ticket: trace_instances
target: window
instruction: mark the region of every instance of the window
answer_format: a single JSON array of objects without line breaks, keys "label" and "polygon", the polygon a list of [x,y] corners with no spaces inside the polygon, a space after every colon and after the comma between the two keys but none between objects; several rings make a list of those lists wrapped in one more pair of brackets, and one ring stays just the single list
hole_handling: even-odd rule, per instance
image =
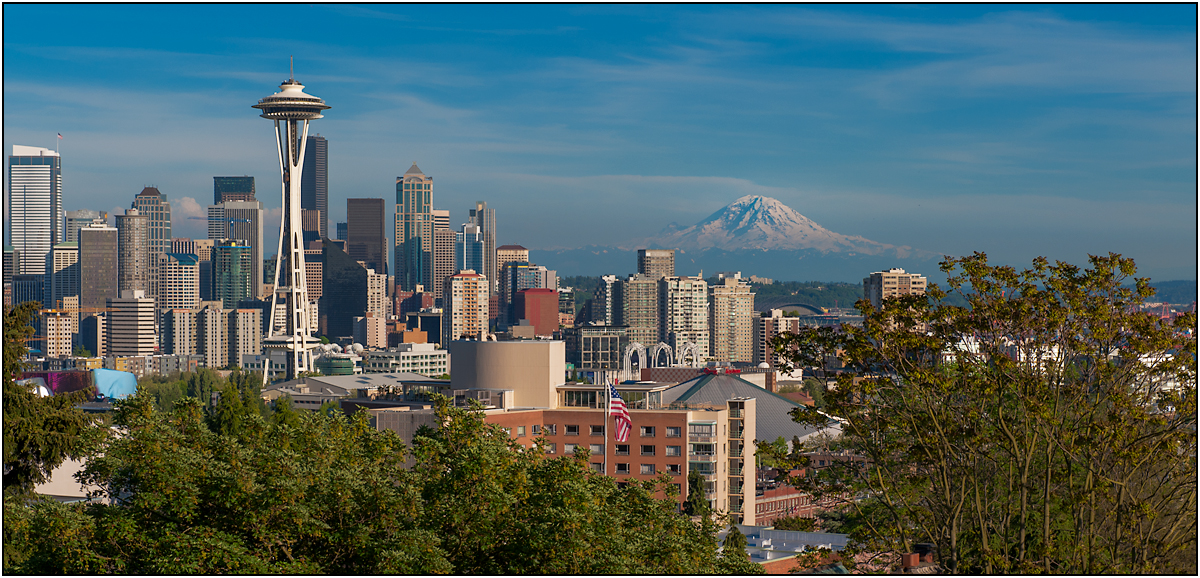
[{"label": "window", "polygon": [[556,451],[556,444],[554,443],[550,443],[545,446],[545,453],[548,454],[554,454]]},{"label": "window", "polygon": [[616,469],[615,474],[629,474],[630,472],[629,463],[616,463]]},{"label": "window", "polygon": [[590,425],[590,435],[595,436],[603,436],[605,432],[604,431],[605,426],[601,425]]},{"label": "window", "polygon": [[681,437],[681,427],[666,427],[666,437],[670,438],[671,437]]},{"label": "window", "polygon": [[626,444],[617,444],[615,447],[615,455],[629,455],[630,451],[630,446]]},{"label": "window", "polygon": [[564,444],[564,453],[568,454],[572,454],[574,453],[577,446],[577,444]]},{"label": "window", "polygon": [[666,446],[666,450],[665,455],[668,456],[678,456],[682,455],[681,446]]},{"label": "window", "polygon": [[641,464],[640,469],[640,473],[643,475],[655,475],[655,468],[654,464]]},{"label": "window", "polygon": [[641,426],[640,433],[641,437],[655,437],[655,426]]},{"label": "window", "polygon": [[590,465],[593,471],[599,473],[604,473],[603,463],[591,463]]},{"label": "window", "polygon": [[604,451],[604,444],[590,444],[589,448],[593,456],[594,455],[603,455]]},{"label": "window", "polygon": [[674,484],[674,488],[676,489],[677,494],[681,493],[682,491],[681,484]]},{"label": "window", "polygon": [[571,436],[572,435],[579,435],[579,425],[565,425],[565,435]]},{"label": "window", "polygon": [[517,426],[517,437],[525,437],[526,435],[526,427],[524,426]]},{"label": "window", "polygon": [[689,436],[704,437],[713,437],[715,434],[715,428],[713,424],[689,424]]},{"label": "window", "polygon": [[566,391],[563,396],[564,398],[564,406],[571,407],[587,407],[594,408],[598,407],[597,402],[597,392],[593,391]]},{"label": "window", "polygon": [[641,445],[641,455],[645,456],[647,455],[651,456],[655,455],[655,445]]},{"label": "window", "polygon": [[668,473],[672,475],[681,475],[681,468],[680,464],[668,464],[667,469]]},{"label": "window", "polygon": [[541,426],[536,424],[531,426],[531,431],[532,435],[536,435],[535,436],[540,434]]}]

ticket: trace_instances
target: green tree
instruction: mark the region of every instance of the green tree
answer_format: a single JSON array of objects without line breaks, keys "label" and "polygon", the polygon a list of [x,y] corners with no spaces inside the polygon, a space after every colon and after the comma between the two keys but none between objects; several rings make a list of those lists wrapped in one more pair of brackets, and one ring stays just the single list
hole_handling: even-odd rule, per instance
[{"label": "green tree", "polygon": [[[984,254],[944,261],[949,287],[967,306],[950,305],[947,292],[932,284],[926,295],[886,300],[879,312],[863,301],[864,327],[805,331],[777,339],[774,348],[794,365],[820,365],[836,351],[849,370],[826,395],[826,411],[843,419],[838,447],[862,459],[841,461],[792,483],[816,496],[865,496],[849,503],[843,525],[859,547],[876,551],[911,552],[914,542],[936,542],[943,567],[959,573],[1196,573],[1197,522],[1196,317],[1191,312],[1167,324],[1137,310],[1155,292],[1143,278],[1130,288],[1121,285],[1136,273],[1133,261],[1114,254],[1090,257],[1090,269],[1038,258],[1027,270],[989,265]],[[799,422],[828,426],[828,418],[808,408],[799,408],[792,415]]]},{"label": "green tree", "polygon": [[75,357],[92,357],[91,351],[85,347],[80,345],[73,350],[72,355]]},{"label": "green tree", "polygon": [[685,501],[683,505],[683,512],[690,516],[699,516],[706,519],[711,512],[710,504],[706,496],[705,483],[704,479],[697,470],[693,469],[689,471],[687,481],[688,493]]},{"label": "green tree", "polygon": [[775,529],[793,531],[812,532],[816,531],[816,520],[813,518],[805,518],[797,516],[787,517],[778,518],[773,521],[773,525]]},{"label": "green tree", "polygon": [[23,368],[22,360],[26,354],[25,339],[34,332],[29,324],[37,313],[37,302],[25,302],[4,311],[3,390],[3,491],[5,496],[30,493],[36,485],[47,480],[53,470],[68,458],[76,459],[84,455],[94,420],[75,406],[87,398],[87,391],[41,397],[31,387],[15,384]]},{"label": "green tree", "polygon": [[747,556],[745,550],[747,543],[746,537],[735,524],[730,528],[723,543],[723,555],[728,556],[739,555],[743,557]]}]

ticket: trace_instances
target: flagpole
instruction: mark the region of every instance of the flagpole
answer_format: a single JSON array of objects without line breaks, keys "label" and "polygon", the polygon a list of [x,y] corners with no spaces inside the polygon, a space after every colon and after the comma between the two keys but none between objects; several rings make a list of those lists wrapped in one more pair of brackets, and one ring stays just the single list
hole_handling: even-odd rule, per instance
[{"label": "flagpole", "polygon": [[607,372],[603,372],[605,385],[605,398],[606,402],[605,415],[605,424],[603,429],[605,436],[603,450],[603,466],[604,474],[608,476],[607,463],[607,458],[609,446],[608,443],[608,426],[610,421],[611,411],[611,394],[608,388],[610,387],[607,383]]}]

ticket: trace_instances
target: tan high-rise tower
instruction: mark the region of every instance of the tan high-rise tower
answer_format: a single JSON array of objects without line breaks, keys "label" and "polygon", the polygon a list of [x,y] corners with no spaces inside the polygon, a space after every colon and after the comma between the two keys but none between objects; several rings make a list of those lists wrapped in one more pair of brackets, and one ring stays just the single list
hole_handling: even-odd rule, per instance
[{"label": "tan high-rise tower", "polygon": [[754,296],[748,284],[737,278],[725,277],[722,284],[712,286],[710,290],[711,301],[710,310],[711,355],[718,361],[741,362],[751,362],[753,355],[753,336]]},{"label": "tan high-rise tower", "polygon": [[425,271],[433,265],[428,263],[433,248],[432,177],[425,175],[414,162],[408,171],[396,180],[395,241],[393,274],[398,289],[402,291],[415,291],[417,285],[426,285]]}]

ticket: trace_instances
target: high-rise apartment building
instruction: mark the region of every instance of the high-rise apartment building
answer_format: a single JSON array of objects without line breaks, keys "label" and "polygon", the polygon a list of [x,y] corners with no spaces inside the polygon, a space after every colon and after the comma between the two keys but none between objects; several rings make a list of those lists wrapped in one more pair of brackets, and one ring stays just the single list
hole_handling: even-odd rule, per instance
[{"label": "high-rise apartment building", "polygon": [[674,250],[660,250],[638,249],[638,273],[657,278],[675,276],[675,261]]},{"label": "high-rise apartment building", "polygon": [[619,324],[620,303],[617,299],[617,286],[620,280],[614,275],[603,275],[593,294],[591,309],[591,321],[596,324],[611,325]]},{"label": "high-rise apartment building", "polygon": [[[490,271],[489,262],[487,256],[486,241],[478,225],[469,223],[462,225],[460,232],[456,233],[454,252],[454,271],[469,269],[477,271]],[[497,285],[494,281],[490,281],[493,285]],[[494,261],[494,253],[491,261]]]},{"label": "high-rise apartment building", "polygon": [[914,294],[920,295],[925,293],[927,282],[926,278],[918,274],[905,272],[903,268],[892,268],[887,271],[871,273],[869,277],[863,279],[864,298],[868,300],[876,310],[880,310],[883,299]]},{"label": "high-rise apartment building", "polygon": [[162,352],[177,355],[202,355],[204,367],[221,368],[240,365],[244,355],[258,355],[262,353],[261,310],[256,308],[222,309],[220,302],[202,302],[198,308],[173,309],[164,313],[162,319],[163,337]]},{"label": "high-rise apartment building", "polygon": [[[495,291],[503,294],[503,289],[500,285],[504,279],[502,271],[506,264],[512,262],[529,262],[529,250],[523,246],[517,245],[505,245],[496,248],[496,266],[495,275],[497,279],[496,287]],[[502,296],[501,303],[506,302]]]},{"label": "high-rise apartment building", "polygon": [[80,295],[80,272],[78,243],[72,242],[65,242],[54,246],[47,258],[45,274],[44,288],[46,296],[43,302],[47,308],[57,309],[61,308],[61,302],[64,297]]},{"label": "high-rise apartment building", "polygon": [[213,275],[212,301],[221,301],[223,309],[234,309],[241,300],[257,298],[255,279],[261,279],[261,265],[256,265],[253,259],[253,248],[246,244],[242,240],[230,239],[221,239],[214,244],[212,261]]},{"label": "high-rise apartment building", "polygon": [[681,346],[689,342],[695,345],[700,360],[706,360],[709,356],[710,346],[708,294],[706,281],[702,277],[672,276],[659,279],[659,337],[676,351],[676,361],[681,359]]},{"label": "high-rise apartment building", "polygon": [[739,362],[750,362],[753,357],[753,340],[754,294],[750,290],[749,284],[737,278],[725,277],[720,284],[710,287],[710,337],[711,341],[710,354],[716,361]]},{"label": "high-rise apartment building", "polygon": [[229,315],[217,302],[208,302],[196,315],[196,325],[198,333],[197,342],[200,355],[204,356],[205,367],[216,368],[223,368],[230,364]]},{"label": "high-rise apartment building", "polygon": [[116,215],[116,227],[118,231],[118,291],[141,291],[152,297],[150,282],[149,220],[147,216],[142,214],[136,209],[127,209],[124,215]]},{"label": "high-rise apartment building", "polygon": [[354,341],[369,349],[387,349],[386,319],[369,311],[363,316],[354,318],[352,322]]},{"label": "high-rise apartment building", "polygon": [[433,240],[432,190],[433,178],[424,174],[415,163],[402,177],[397,177],[396,190],[394,275],[398,289],[404,291],[415,291],[417,284],[429,286],[428,279],[423,276],[428,272],[433,272],[429,263]]},{"label": "high-rise apartment building", "polygon": [[388,311],[387,280],[387,275],[375,272],[375,270],[367,268],[367,302],[366,313],[372,313],[380,319],[386,319]]},{"label": "high-rise apartment building", "polygon": [[200,303],[199,280],[199,260],[194,254],[160,253],[156,264],[158,283],[156,295],[157,309],[162,310],[185,309],[196,308]]},{"label": "high-rise apartment building", "polygon": [[145,187],[134,199],[133,208],[137,209],[140,214],[147,217],[148,223],[149,262],[154,263],[158,254],[171,252],[172,230],[171,207],[167,196],[154,187]]},{"label": "high-rise apartment building", "polygon": [[71,315],[64,311],[48,309],[40,311],[38,320],[40,324],[38,333],[44,339],[38,342],[43,345],[42,350],[43,355],[48,358],[68,357],[72,355],[72,341],[73,325]]},{"label": "high-rise apartment building", "polygon": [[107,352],[113,356],[133,356],[138,357],[154,354],[157,344],[155,316],[155,300],[146,296],[145,292],[140,290],[126,290],[121,292],[121,298],[107,298]]},{"label": "high-rise apartment building", "polygon": [[261,310],[254,308],[238,308],[226,312],[229,317],[228,326],[230,333],[228,341],[230,349],[229,356],[229,364],[235,366],[240,366],[244,355],[258,355],[262,354]]},{"label": "high-rise apartment building", "polygon": [[197,355],[200,351],[198,340],[197,310],[194,306],[188,308],[174,309],[164,312],[160,324],[162,339],[160,349],[164,354],[183,355]]},{"label": "high-rise apartment building", "polygon": [[459,267],[459,270],[469,268],[479,271],[488,272],[492,286],[490,293],[495,294],[498,290],[498,276],[490,273],[499,271],[496,262],[496,231],[495,210],[487,207],[487,202],[477,201],[474,208],[469,211],[469,224],[474,225],[478,232],[479,239],[482,243],[483,263],[481,267]]},{"label": "high-rise apartment building", "polygon": [[78,233],[79,240],[80,307],[85,315],[100,311],[104,308],[107,299],[119,297],[118,280],[118,229],[110,226],[94,224],[81,228]]},{"label": "high-rise apartment building", "polygon": [[263,246],[263,227],[265,212],[261,202],[252,200],[248,201],[229,201],[208,207],[209,229],[209,239],[239,239],[251,248],[251,259],[260,272],[252,278],[252,296],[257,297],[262,294],[264,276],[262,272],[264,251]]},{"label": "high-rise apartment building", "polygon": [[384,198],[349,198],[347,202],[347,251],[352,259],[364,262],[366,267],[387,276],[388,241],[385,231],[386,208]]},{"label": "high-rise apartment building", "polygon": [[220,204],[227,201],[255,201],[255,182],[253,176],[230,176],[228,177],[214,177],[214,204]]},{"label": "high-rise apartment building", "polygon": [[318,224],[319,238],[328,237],[328,144],[326,139],[318,134],[314,136],[308,136],[305,151],[305,158],[303,162],[303,173],[301,183],[301,209],[318,211]]},{"label": "high-rise apartment building", "polygon": [[488,329],[488,309],[489,285],[486,278],[469,269],[445,278],[443,292],[444,293],[441,345],[448,348],[451,341],[463,339],[485,340]]},{"label": "high-rise apartment building", "polygon": [[63,226],[61,158],[58,153],[45,148],[14,145],[9,160],[8,187],[8,203],[5,227],[10,245],[19,253],[20,259],[15,274],[43,276],[45,272],[46,256],[53,246],[63,241]]},{"label": "high-rise apartment building", "polygon": [[628,327],[626,333],[630,343],[640,343],[647,347],[652,347],[660,342],[659,333],[659,313],[658,300],[659,296],[658,277],[638,273],[631,275],[616,286],[620,317],[616,324]]},{"label": "high-rise apartment building", "polygon": [[108,213],[105,211],[98,211],[87,209],[82,209],[75,211],[68,211],[65,213],[66,217],[66,224],[64,242],[78,242],[78,229],[94,223],[104,225],[108,225]]},{"label": "high-rise apartment building", "polygon": [[777,336],[784,333],[799,333],[800,319],[796,317],[785,317],[782,309],[771,309],[767,317],[755,315],[752,319],[753,345],[753,357],[751,361],[756,365],[765,362],[774,367],[779,366],[782,360],[780,356],[776,355],[771,342]]}]

